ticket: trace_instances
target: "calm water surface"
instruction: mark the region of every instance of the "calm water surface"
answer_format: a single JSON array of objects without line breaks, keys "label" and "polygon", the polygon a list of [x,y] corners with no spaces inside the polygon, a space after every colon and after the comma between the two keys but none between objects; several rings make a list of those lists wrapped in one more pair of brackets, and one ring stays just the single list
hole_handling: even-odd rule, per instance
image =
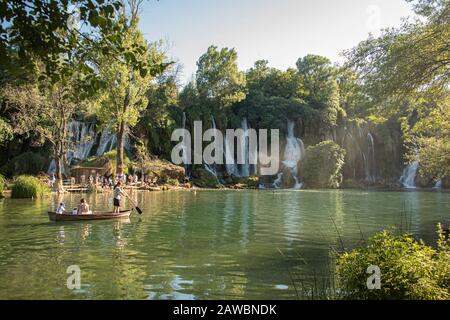
[{"label": "calm water surface", "polygon": [[[450,192],[376,192],[354,191],[204,191],[136,192],[132,195],[144,211],[142,215],[133,214],[129,220],[122,221],[49,222],[45,211],[55,206],[62,199],[54,196],[39,200],[0,199],[0,299],[296,299],[298,286],[319,279],[332,268],[333,251],[353,247],[372,234],[387,227],[394,226],[409,230],[426,241],[433,241],[436,222],[450,219]],[[81,267],[81,290],[70,290],[66,288],[67,268],[70,264]],[[111,194],[83,195],[93,207],[99,210],[110,208]],[[82,195],[69,194],[62,198],[68,207],[75,206]]]}]

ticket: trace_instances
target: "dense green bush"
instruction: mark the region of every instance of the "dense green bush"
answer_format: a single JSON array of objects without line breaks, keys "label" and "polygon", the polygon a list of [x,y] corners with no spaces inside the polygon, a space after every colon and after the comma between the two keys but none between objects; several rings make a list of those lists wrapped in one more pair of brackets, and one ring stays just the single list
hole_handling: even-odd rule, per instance
[{"label": "dense green bush", "polygon": [[16,178],[13,183],[11,190],[12,190],[12,195],[11,193],[12,198],[35,198],[43,195],[49,192],[48,186],[37,178],[32,176],[23,175]]},{"label": "dense green bush", "polygon": [[[410,234],[396,235],[389,231],[384,231],[377,234],[370,239],[365,247],[355,249],[340,256],[337,263],[337,271],[339,286],[344,297],[350,299],[450,299],[450,247],[439,231],[440,240],[436,249],[426,245],[421,241],[416,241]],[[379,266],[380,270],[381,288],[369,290],[367,286],[367,280],[370,275],[366,272],[369,265]]]},{"label": "dense green bush", "polygon": [[313,146],[309,146],[306,150],[304,159],[300,162],[300,169],[302,180],[306,187],[311,188],[338,188],[342,180],[342,176],[341,171],[344,164],[345,150],[333,141],[323,141],[318,144]]},{"label": "dense green bush", "polygon": [[29,151],[17,156],[13,158],[6,164],[1,168],[2,173],[8,176],[27,175],[36,175],[41,172],[45,170],[46,158],[40,154]]}]

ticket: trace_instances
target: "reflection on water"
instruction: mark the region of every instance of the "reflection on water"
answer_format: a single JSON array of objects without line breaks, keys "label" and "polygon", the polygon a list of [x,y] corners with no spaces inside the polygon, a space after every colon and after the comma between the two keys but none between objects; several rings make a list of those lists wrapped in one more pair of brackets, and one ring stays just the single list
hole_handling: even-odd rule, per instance
[{"label": "reflection on water", "polygon": [[[334,249],[354,247],[360,240],[386,227],[395,226],[410,230],[427,241],[433,240],[435,223],[450,218],[450,194],[443,192],[389,192],[266,190],[261,191],[197,191],[133,193],[132,197],[144,211],[142,215],[135,213],[127,220],[64,222],[49,222],[45,211],[64,201],[68,209],[78,203],[82,195],[70,194],[38,200],[22,200],[8,199],[0,200],[0,298],[81,299],[296,299],[296,294],[290,276],[292,272],[302,280],[315,279],[329,272]],[[80,265],[82,289],[73,291],[66,289],[67,267],[74,264]],[[111,210],[111,193],[95,195],[83,195],[95,210]]]}]

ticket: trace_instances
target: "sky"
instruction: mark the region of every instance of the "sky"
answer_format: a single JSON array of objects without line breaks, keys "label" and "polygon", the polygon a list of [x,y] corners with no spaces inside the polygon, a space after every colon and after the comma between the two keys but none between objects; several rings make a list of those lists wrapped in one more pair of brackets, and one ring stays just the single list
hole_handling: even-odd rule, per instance
[{"label": "sky", "polygon": [[236,48],[238,55],[238,66],[242,71],[252,67],[256,60],[265,59],[269,61],[269,66],[285,70],[290,67],[294,67],[297,59],[308,54],[317,54],[325,56],[334,62],[343,62],[343,57],[339,54],[344,50],[349,49],[368,37],[369,33],[377,35],[381,28],[399,26],[402,18],[412,15],[411,6],[404,0],[222,0],[145,0],[141,12],[140,28],[148,41],[164,40],[168,54],[182,65],[181,82],[185,83],[196,73],[196,62],[211,44],[220,47]]}]

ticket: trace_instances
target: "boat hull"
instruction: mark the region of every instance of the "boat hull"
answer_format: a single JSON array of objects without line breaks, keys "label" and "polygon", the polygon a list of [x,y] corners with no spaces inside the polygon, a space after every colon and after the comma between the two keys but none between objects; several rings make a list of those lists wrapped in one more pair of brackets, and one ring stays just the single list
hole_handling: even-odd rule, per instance
[{"label": "boat hull", "polygon": [[48,212],[48,216],[51,221],[71,221],[94,220],[116,219],[121,218],[128,218],[133,210],[123,210],[118,213],[106,212],[95,212],[91,214],[73,215],[75,214],[57,214],[54,212]]}]

